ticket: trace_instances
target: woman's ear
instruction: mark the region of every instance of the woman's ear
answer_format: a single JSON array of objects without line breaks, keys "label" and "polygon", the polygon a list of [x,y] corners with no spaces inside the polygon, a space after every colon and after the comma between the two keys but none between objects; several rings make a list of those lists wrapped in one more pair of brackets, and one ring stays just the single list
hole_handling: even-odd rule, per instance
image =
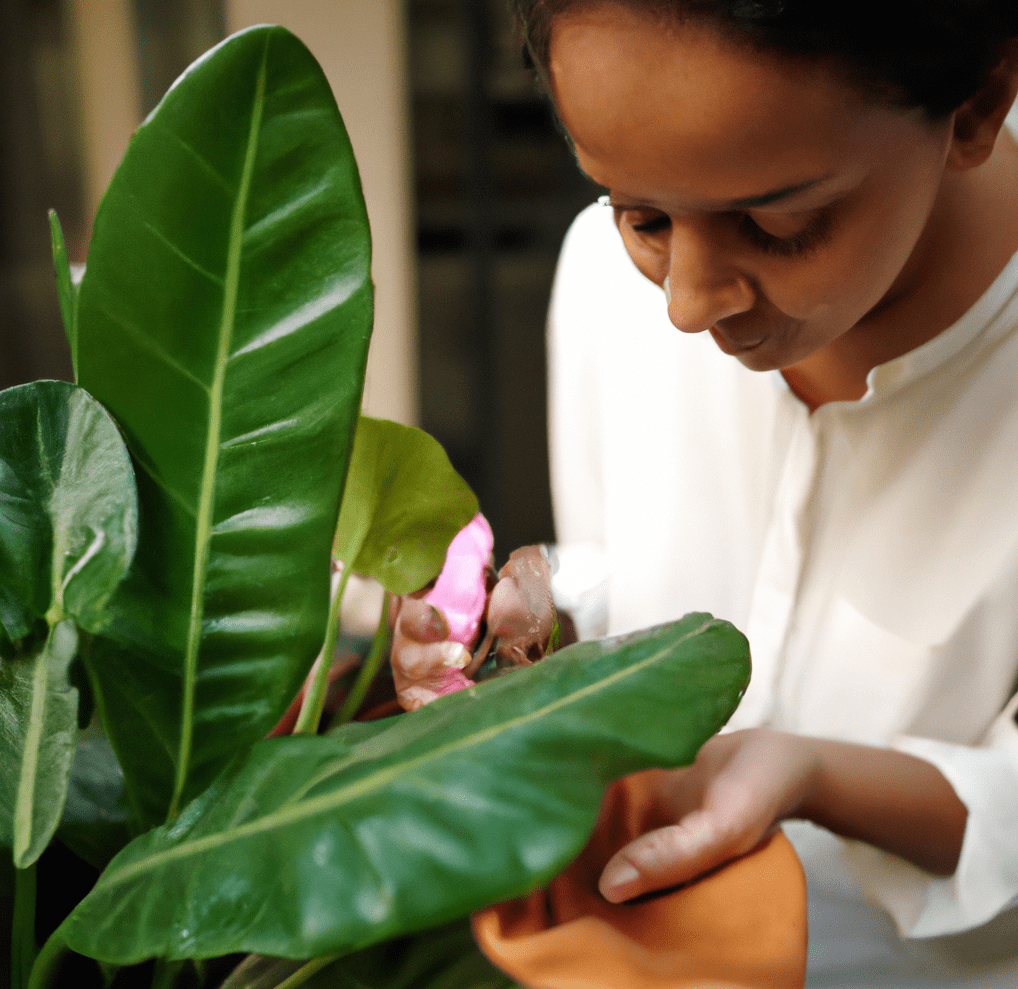
[{"label": "woman's ear", "polygon": [[1001,59],[990,75],[986,84],[954,113],[952,143],[947,162],[947,167],[960,172],[982,164],[989,156],[1018,92],[1018,39],[1010,39]]}]

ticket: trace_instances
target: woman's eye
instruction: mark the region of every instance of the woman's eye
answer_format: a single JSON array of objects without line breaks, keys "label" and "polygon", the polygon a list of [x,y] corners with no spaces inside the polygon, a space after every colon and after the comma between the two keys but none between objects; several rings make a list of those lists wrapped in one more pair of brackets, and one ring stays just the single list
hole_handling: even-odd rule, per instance
[{"label": "woman's eye", "polygon": [[642,233],[654,233],[663,231],[669,229],[671,225],[670,218],[665,214],[659,214],[648,219],[640,220],[636,222],[630,221],[630,226],[635,232]]},{"label": "woman's eye", "polygon": [[[752,247],[765,254],[788,258],[806,256],[821,246],[830,236],[835,209],[834,204],[805,213],[785,214],[765,211],[761,213],[737,212],[715,214],[719,224],[731,223],[739,236]],[[671,230],[672,222],[668,214],[653,209],[633,206],[615,205],[605,195],[600,201],[614,209],[617,221],[624,222],[635,233],[641,235],[653,235]],[[717,229],[719,238],[724,236],[720,225]]]},{"label": "woman's eye", "polygon": [[735,218],[740,234],[753,246],[765,253],[785,257],[797,257],[806,255],[817,249],[829,238],[833,219],[833,208],[826,208],[812,214],[803,222],[788,218],[768,216],[763,218],[755,218],[749,213],[736,214]]},{"label": "woman's eye", "polygon": [[598,202],[613,209],[618,223],[624,220],[632,231],[642,234],[655,233],[669,229],[671,225],[668,215],[648,208],[620,205],[611,202],[608,195],[599,198]]}]

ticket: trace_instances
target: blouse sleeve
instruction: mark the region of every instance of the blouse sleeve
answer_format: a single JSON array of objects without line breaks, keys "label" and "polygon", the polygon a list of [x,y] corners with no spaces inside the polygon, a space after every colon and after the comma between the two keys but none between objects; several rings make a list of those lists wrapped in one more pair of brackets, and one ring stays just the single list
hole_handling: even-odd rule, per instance
[{"label": "blouse sleeve", "polygon": [[547,334],[549,398],[549,448],[552,492],[557,542],[557,567],[551,584],[557,607],[570,612],[581,640],[605,635],[608,622],[608,582],[604,538],[604,497],[601,467],[600,405],[598,397],[597,344],[599,330],[596,273],[604,226],[595,203],[576,219],[565,239],[558,263],[549,311]]},{"label": "blouse sleeve", "polygon": [[892,747],[924,759],[938,767],[969,811],[959,864],[952,876],[938,878],[894,856],[858,842],[849,842],[847,856],[867,895],[891,914],[902,936],[919,938],[950,934],[979,926],[1018,902],[1018,723],[1018,694],[992,724],[980,747],[969,747],[910,737],[898,737]]},{"label": "blouse sleeve", "polygon": [[604,545],[604,508],[600,461],[600,414],[597,386],[597,347],[598,333],[596,300],[598,245],[602,239],[595,204],[579,215],[568,232],[561,251],[552,290],[547,331],[550,472],[556,534],[560,544],[584,543]]}]

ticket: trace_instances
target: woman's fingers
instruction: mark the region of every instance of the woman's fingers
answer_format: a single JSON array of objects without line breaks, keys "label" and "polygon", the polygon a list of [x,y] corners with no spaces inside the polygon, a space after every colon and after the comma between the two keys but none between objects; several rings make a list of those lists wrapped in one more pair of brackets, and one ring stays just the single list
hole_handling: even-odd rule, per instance
[{"label": "woman's fingers", "polygon": [[419,598],[406,597],[401,600],[395,632],[407,639],[422,643],[431,643],[440,642],[448,638],[450,631],[449,624],[441,611],[431,604]]},{"label": "woman's fingers", "polygon": [[749,833],[740,836],[732,824],[707,811],[693,811],[676,824],[648,832],[627,845],[612,858],[603,871],[599,883],[600,892],[609,902],[618,903],[646,893],[658,891],[690,881],[752,848],[757,842]]},{"label": "woman's fingers", "polygon": [[406,597],[401,600],[398,618],[394,629],[391,663],[397,698],[404,709],[414,710],[444,694],[470,686],[472,682],[461,673],[471,660],[470,652],[460,643],[449,638],[449,625],[441,611],[420,598]]},{"label": "woman's fingers", "polygon": [[658,803],[666,821],[670,816],[676,823],[649,832],[626,845],[611,859],[603,871],[598,887],[606,899],[613,903],[687,882],[753,849],[782,819],[795,813],[808,789],[816,767],[816,754],[809,740],[761,728],[715,736],[704,745],[691,768],[662,776]]}]

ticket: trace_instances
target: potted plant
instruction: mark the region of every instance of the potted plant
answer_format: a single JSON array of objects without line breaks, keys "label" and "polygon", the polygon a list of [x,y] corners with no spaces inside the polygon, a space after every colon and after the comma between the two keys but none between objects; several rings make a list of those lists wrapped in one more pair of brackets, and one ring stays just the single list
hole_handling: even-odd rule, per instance
[{"label": "potted plant", "polygon": [[[69,984],[295,986],[329,975],[328,985],[497,987],[512,983],[477,952],[464,917],[480,907],[540,888],[577,856],[592,830],[604,790],[614,779],[649,766],[684,765],[731,714],[749,679],[748,646],[732,626],[701,614],[627,638],[572,646],[544,662],[446,697],[412,714],[370,722],[344,721],[317,733],[327,660],[295,735],[267,738],[321,653],[331,658],[341,592],[330,579],[333,546],[345,556],[343,574],[365,570],[396,595],[421,588],[441,569],[447,544],[478,506],[431,439],[394,423],[358,422],[371,320],[370,234],[353,154],[327,81],[305,46],[280,27],[258,27],[231,37],[190,67],[138,130],[98,212],[83,278],[73,279],[53,217],[58,290],[78,383],[37,382],[0,392],[0,837],[7,850],[0,885],[13,986],[21,989]],[[57,853],[63,876],[80,875],[61,896],[35,875]],[[362,691],[385,652],[384,623],[358,689]]]}]

